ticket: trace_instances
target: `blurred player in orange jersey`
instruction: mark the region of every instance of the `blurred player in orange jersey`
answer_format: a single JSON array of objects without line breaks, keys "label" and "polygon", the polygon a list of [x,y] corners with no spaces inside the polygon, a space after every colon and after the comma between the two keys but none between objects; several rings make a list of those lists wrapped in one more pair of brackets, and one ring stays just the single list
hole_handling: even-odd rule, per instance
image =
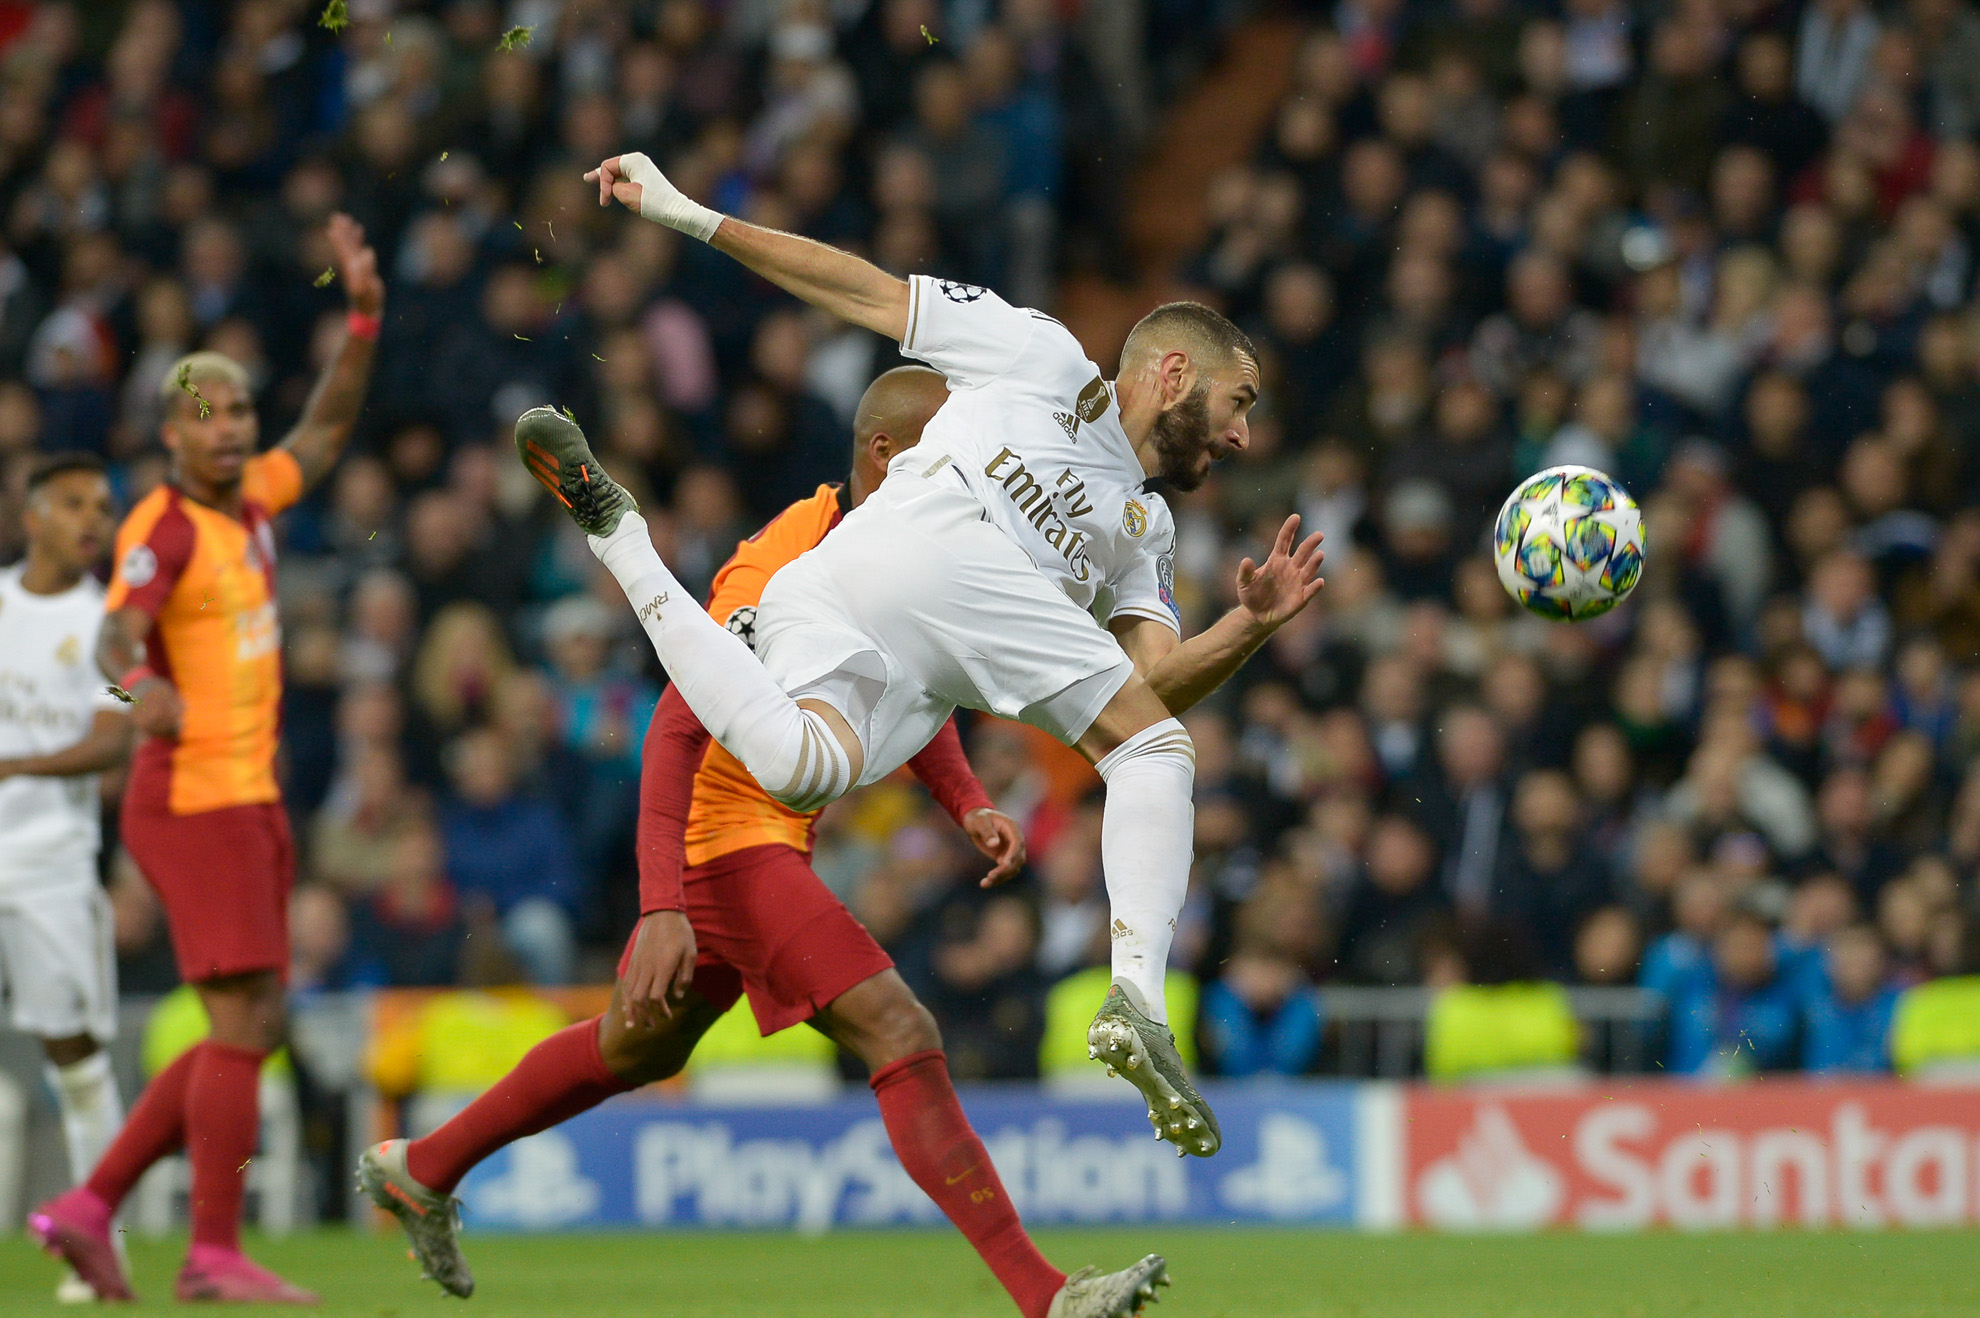
[{"label": "blurred player in orange jersey", "polygon": [[196,987],[212,1023],[211,1036],[153,1079],[87,1183],[42,1207],[29,1223],[45,1247],[67,1259],[103,1300],[132,1297],[108,1236],[111,1214],[148,1166],[183,1147],[192,1162],[192,1240],[175,1289],[180,1300],[313,1303],[316,1298],[249,1261],[238,1248],[244,1173],[258,1143],[258,1072],[285,1030],[283,981],[289,958],[285,911],[295,860],[275,770],[282,679],[271,520],[329,473],[347,442],[366,394],[385,296],[375,257],[356,221],[333,215],[327,232],[349,304],[346,337],[312,393],[294,430],[276,448],[257,454],[258,424],[245,370],[217,352],[192,353],[167,373],[162,439],[173,460],[169,480],[135,506],[122,525],[97,653],[100,668],[132,696],[141,734],[123,803],[122,838],[166,910],[181,977]]},{"label": "blurred player in orange jersey", "polygon": [[[401,1219],[426,1274],[456,1296],[471,1295],[474,1281],[458,1246],[452,1191],[470,1169],[504,1145],[568,1119],[618,1093],[678,1073],[706,1030],[745,993],[764,1035],[806,1021],[867,1062],[888,1134],[901,1164],[974,1246],[1026,1318],[1119,1318],[1138,1309],[1164,1279],[1162,1260],[1153,1254],[1120,1273],[1066,1277],[1036,1250],[953,1090],[935,1021],[896,971],[890,958],[812,871],[808,858],[817,810],[797,811],[773,800],[741,763],[712,741],[676,689],[667,690],[645,743],[638,842],[643,917],[625,952],[610,1009],[539,1044],[507,1077],[428,1137],[377,1145],[360,1162],[360,1181],[377,1205]],[[762,589],[777,570],[816,545],[885,478],[889,459],[914,445],[949,391],[940,373],[905,366],[880,377],[859,402],[851,480],[794,503],[738,549],[716,578],[707,609],[746,641]],[[952,719],[908,765],[995,866],[983,885],[998,884],[1018,871],[1026,855],[1017,824],[995,810],[966,761]]]}]

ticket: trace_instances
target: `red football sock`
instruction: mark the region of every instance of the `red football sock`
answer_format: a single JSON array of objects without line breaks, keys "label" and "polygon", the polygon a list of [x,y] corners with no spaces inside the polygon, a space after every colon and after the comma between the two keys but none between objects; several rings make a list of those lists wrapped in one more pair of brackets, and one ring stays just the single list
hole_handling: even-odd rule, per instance
[{"label": "red football sock", "polygon": [[148,1168],[183,1146],[185,1135],[185,1105],[188,1080],[197,1046],[181,1055],[145,1087],[119,1132],[85,1182],[89,1191],[114,1209],[120,1204]]},{"label": "red football sock", "polygon": [[603,1060],[598,1040],[601,1017],[594,1017],[552,1035],[529,1052],[510,1073],[445,1124],[407,1147],[407,1166],[415,1180],[436,1193],[450,1194],[469,1170],[503,1146],[546,1129],[634,1087],[611,1072]]},{"label": "red football sock", "polygon": [[196,1048],[185,1100],[185,1140],[191,1168],[192,1244],[238,1250],[246,1169],[257,1147],[259,1134],[258,1082],[264,1053],[208,1040]]},{"label": "red football sock", "polygon": [[871,1080],[892,1145],[903,1168],[967,1238],[1027,1318],[1043,1318],[1066,1277],[1041,1255],[1027,1234],[985,1149],[960,1107],[941,1051],[929,1050],[904,1057],[875,1072]]}]

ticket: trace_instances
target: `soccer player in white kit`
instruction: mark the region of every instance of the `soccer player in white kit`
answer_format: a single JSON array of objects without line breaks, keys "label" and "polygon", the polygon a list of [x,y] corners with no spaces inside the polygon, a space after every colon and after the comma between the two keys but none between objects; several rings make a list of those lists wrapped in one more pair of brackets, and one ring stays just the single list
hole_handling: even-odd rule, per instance
[{"label": "soccer player in white kit", "polygon": [[[111,494],[100,463],[85,455],[63,455],[43,460],[30,477],[23,520],[29,549],[23,562],[0,572],[0,971],[15,1028],[41,1038],[74,1178],[86,1176],[119,1130],[123,1110],[105,1044],[115,1035],[117,998],[110,909],[97,872],[101,842],[98,774],[124,762],[132,742],[131,718],[106,685],[94,659],[105,591],[90,572],[108,551],[116,528]],[[94,1292],[72,1276],[63,1282],[62,1299],[95,1299]]]},{"label": "soccer player in white kit", "polygon": [[754,652],[700,609],[659,559],[629,497],[598,467],[575,424],[546,408],[519,419],[516,439],[526,465],[567,504],[632,602],[670,675],[710,733],[786,805],[807,810],[888,775],[921,749],[958,705],[1032,723],[1084,753],[1107,783],[1102,844],[1111,915],[1113,984],[1089,1031],[1090,1053],[1141,1089],[1158,1136],[1202,1157],[1222,1142],[1213,1114],[1184,1073],[1167,1025],[1162,980],[1192,861],[1194,747],[1176,716],[1207,695],[1320,591],[1318,535],[1297,544],[1297,518],[1288,519],[1266,564],[1241,564],[1237,607],[1204,634],[1184,642],[1172,589],[1174,528],[1164,501],[1143,487],[1152,476],[1187,491],[1248,440],[1246,414],[1258,395],[1257,353],[1223,316],[1192,302],[1157,307],[1128,336],[1119,379],[1110,385],[1064,325],[976,287],[918,276],[905,282],[846,252],[728,218],[686,199],[644,155],[626,154],[587,175],[609,200],[710,243],[777,285],[843,320],[889,336],[947,377],[952,394],[925,429],[921,446],[894,459],[886,483],[818,547],[778,572],[764,592],[753,626]]}]

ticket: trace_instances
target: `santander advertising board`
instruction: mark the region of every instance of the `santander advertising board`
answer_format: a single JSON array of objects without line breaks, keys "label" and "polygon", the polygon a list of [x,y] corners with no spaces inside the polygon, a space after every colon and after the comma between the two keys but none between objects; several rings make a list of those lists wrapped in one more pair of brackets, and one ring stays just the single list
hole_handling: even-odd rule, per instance
[{"label": "santander advertising board", "polygon": [[1403,1160],[1404,1217],[1412,1224],[1450,1230],[1527,1230],[1555,1226],[1624,1231],[1659,1225],[1693,1229],[1775,1226],[1951,1226],[1980,1221],[1980,1089],[1788,1081],[1765,1081],[1715,1089],[1665,1081],[1591,1086],[1570,1091],[1413,1091],[1404,1099]]}]

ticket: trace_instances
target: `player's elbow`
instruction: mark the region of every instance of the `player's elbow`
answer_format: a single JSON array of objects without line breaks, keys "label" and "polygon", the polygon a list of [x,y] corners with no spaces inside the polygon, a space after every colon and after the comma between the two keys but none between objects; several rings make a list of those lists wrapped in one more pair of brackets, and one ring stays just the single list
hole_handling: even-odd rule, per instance
[{"label": "player's elbow", "polygon": [[105,622],[98,639],[94,657],[100,672],[114,681],[118,679],[130,668],[134,648],[114,616]]},{"label": "player's elbow", "polygon": [[884,335],[894,342],[904,342],[909,330],[910,288],[905,281],[875,268],[873,272],[872,286],[868,292],[862,322],[864,327]]}]

